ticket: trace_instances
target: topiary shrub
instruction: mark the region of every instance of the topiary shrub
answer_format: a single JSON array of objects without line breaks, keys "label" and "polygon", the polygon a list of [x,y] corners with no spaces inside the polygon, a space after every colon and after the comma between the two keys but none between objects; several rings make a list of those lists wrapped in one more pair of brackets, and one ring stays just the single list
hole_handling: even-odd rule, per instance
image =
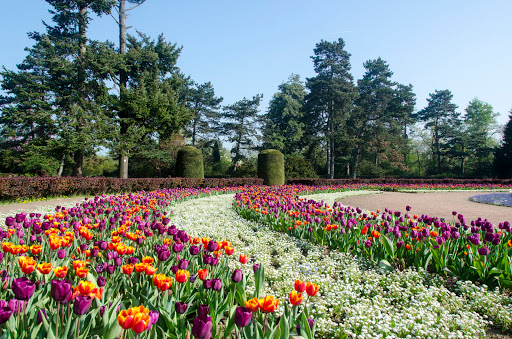
[{"label": "topiary shrub", "polygon": [[204,174],[203,159],[202,152],[198,149],[192,146],[185,146],[178,151],[176,162],[176,176],[186,178],[204,178]]},{"label": "topiary shrub", "polygon": [[274,149],[268,149],[260,152],[258,156],[258,177],[264,179],[264,185],[284,185],[285,181],[284,168],[284,155],[280,152]]}]

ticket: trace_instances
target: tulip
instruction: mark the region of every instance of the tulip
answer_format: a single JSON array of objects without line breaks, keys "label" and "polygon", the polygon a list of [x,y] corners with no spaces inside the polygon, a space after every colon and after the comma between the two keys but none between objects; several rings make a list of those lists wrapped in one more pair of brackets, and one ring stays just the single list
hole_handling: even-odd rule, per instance
[{"label": "tulip", "polygon": [[39,310],[38,310],[36,318],[36,324],[39,324],[43,322],[43,315],[45,319],[48,319],[45,309],[41,309]]},{"label": "tulip", "polygon": [[210,309],[210,307],[209,306],[204,304],[200,304],[198,308],[198,315],[201,316],[208,316]]},{"label": "tulip", "polygon": [[246,264],[248,261],[248,257],[245,255],[241,254],[239,257],[239,262],[243,264]]},{"label": "tulip", "polygon": [[216,251],[217,250],[219,246],[218,242],[214,241],[215,240],[210,240],[207,245],[206,249],[210,252]]},{"label": "tulip", "polygon": [[188,260],[181,259],[178,264],[178,268],[182,270],[186,270],[188,268],[189,262]]},{"label": "tulip", "polygon": [[14,279],[12,285],[12,290],[16,299],[19,300],[23,300],[25,301],[31,298],[35,291],[35,283],[34,283],[29,279],[25,277],[21,277],[21,278]]},{"label": "tulip", "polygon": [[316,295],[319,290],[319,288],[316,284],[309,282],[308,282],[306,286],[306,292],[309,296],[313,297],[312,296]]},{"label": "tulip", "polygon": [[241,270],[239,269],[235,269],[232,274],[231,279],[234,283],[237,283],[241,281],[243,277],[243,274]]},{"label": "tulip", "polygon": [[199,279],[204,281],[206,278],[208,274],[208,270],[206,269],[203,269],[199,270],[197,274],[198,274]]},{"label": "tulip", "polygon": [[297,306],[302,302],[304,298],[302,295],[302,293],[298,293],[295,291],[291,291],[290,296],[290,302],[293,306]]},{"label": "tulip", "polygon": [[174,243],[172,248],[173,252],[178,253],[182,251],[184,247],[184,244],[182,243]]},{"label": "tulip", "polygon": [[266,296],[265,298],[259,299],[258,298],[259,307],[261,311],[266,313],[270,313],[274,312],[277,308],[279,304],[279,300],[274,298],[273,296]]},{"label": "tulip", "polygon": [[193,322],[192,331],[193,336],[197,339],[210,339],[211,337],[211,330],[213,325],[212,322],[211,317],[205,316],[197,316]]},{"label": "tulip", "polygon": [[222,287],[222,283],[221,279],[212,279],[212,289],[215,291],[219,291]]},{"label": "tulip", "polygon": [[253,267],[253,272],[256,273],[256,271],[260,268],[260,264],[254,264]]},{"label": "tulip", "polygon": [[102,276],[98,276],[97,281],[98,287],[102,287],[106,285],[106,278]]},{"label": "tulip", "polygon": [[150,325],[151,321],[149,314],[143,313],[142,312],[136,314],[133,319],[132,325],[132,329],[135,333],[139,334],[143,332]]},{"label": "tulip", "polygon": [[132,327],[133,320],[135,315],[133,310],[131,307],[130,309],[121,311],[118,316],[118,322],[121,327],[126,330]]},{"label": "tulip", "polygon": [[59,303],[66,304],[71,298],[73,292],[72,287],[72,283],[68,280],[67,279],[59,280],[54,279],[51,283],[51,296],[55,301]]},{"label": "tulip", "polygon": [[10,299],[8,303],[7,302],[7,307],[13,312],[11,313],[17,314],[23,312],[25,304],[25,301],[23,301],[15,299]]},{"label": "tulip", "polygon": [[129,275],[133,272],[134,268],[134,265],[133,264],[129,264],[127,265],[123,265],[122,268],[123,273]]},{"label": "tulip", "polygon": [[252,318],[252,313],[250,308],[246,307],[237,307],[236,311],[235,312],[234,321],[236,325],[240,328],[246,327],[250,322]]},{"label": "tulip", "polygon": [[166,250],[165,250],[158,252],[158,253],[157,257],[159,261],[165,261],[169,259],[170,255],[170,251]]},{"label": "tulip", "polygon": [[13,312],[9,307],[5,306],[4,307],[0,307],[0,325],[6,323],[9,319],[13,313]]},{"label": "tulip", "polygon": [[306,287],[306,282],[301,281],[299,280],[295,280],[295,289],[297,292],[301,292],[301,293],[305,291]]},{"label": "tulip", "polygon": [[188,304],[186,303],[180,302],[176,302],[175,304],[175,308],[176,312],[180,314],[184,314],[188,308]]},{"label": "tulip", "polygon": [[200,247],[196,246],[190,246],[189,251],[191,255],[197,255],[199,253]]},{"label": "tulip", "polygon": [[93,298],[89,296],[84,296],[80,295],[75,298],[75,300],[73,306],[73,311],[75,314],[80,316],[86,314],[89,310],[91,306]]},{"label": "tulip", "polygon": [[185,283],[188,279],[190,277],[190,273],[188,271],[184,270],[178,270],[176,273],[176,278],[175,278],[177,282],[181,283]]},{"label": "tulip", "polygon": [[203,288],[208,289],[212,288],[212,280],[209,279],[205,279],[203,282]]}]

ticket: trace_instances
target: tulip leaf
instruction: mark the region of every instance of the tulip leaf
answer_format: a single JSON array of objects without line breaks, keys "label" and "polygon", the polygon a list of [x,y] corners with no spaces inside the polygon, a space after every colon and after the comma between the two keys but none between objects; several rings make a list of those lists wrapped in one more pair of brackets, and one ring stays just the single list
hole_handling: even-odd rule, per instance
[{"label": "tulip leaf", "polygon": [[36,328],[31,329],[31,339],[35,339],[38,335],[41,328],[43,324],[44,323],[40,323],[40,324],[35,327]]},{"label": "tulip leaf", "polygon": [[255,286],[254,297],[259,298],[264,285],[264,279],[265,281],[264,272],[264,266],[262,263],[259,268],[256,270],[255,275]]},{"label": "tulip leaf", "polygon": [[47,334],[46,338],[49,339],[56,339],[56,338],[53,332],[51,327],[48,323],[46,319],[46,317],[42,317],[43,324],[46,330]]},{"label": "tulip leaf", "polygon": [[71,327],[71,323],[73,323],[73,329],[76,328],[76,321],[79,321],[79,318],[76,318],[72,319],[68,318],[66,322],[66,325],[63,331],[62,336],[59,332],[59,336],[61,336],[64,338],[68,337],[69,332]]},{"label": "tulip leaf", "polygon": [[379,267],[386,271],[390,271],[389,272],[393,271],[393,266],[386,260],[381,260],[378,264]]},{"label": "tulip leaf", "polygon": [[[231,334],[231,333],[235,327],[234,318],[234,314],[231,314],[231,312],[230,312],[230,316],[225,328],[224,331],[223,339],[227,338],[227,336]],[[236,310],[236,306],[232,306],[235,308]]]},{"label": "tulip leaf", "polygon": [[288,320],[285,314],[284,313],[281,317],[279,325],[281,332],[280,338],[283,339],[288,339],[290,336],[290,329],[289,325]]},{"label": "tulip leaf", "polygon": [[301,335],[306,337],[308,339],[313,339],[313,334],[312,329],[311,329],[307,320],[307,318],[304,312],[301,315],[300,321]]},{"label": "tulip leaf", "polygon": [[383,237],[383,244],[386,251],[389,256],[393,259],[395,258],[395,254],[394,247],[392,242],[388,237],[384,236]]}]

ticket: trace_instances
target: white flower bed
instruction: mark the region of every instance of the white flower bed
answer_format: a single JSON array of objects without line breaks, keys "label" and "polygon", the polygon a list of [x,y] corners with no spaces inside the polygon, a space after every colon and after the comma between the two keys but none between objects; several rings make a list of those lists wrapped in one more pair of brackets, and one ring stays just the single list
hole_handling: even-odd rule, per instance
[{"label": "white flower bed", "polygon": [[[318,320],[318,334],[323,337],[394,338],[402,337],[471,338],[483,336],[489,322],[474,311],[488,313],[479,306],[481,300],[495,300],[500,303],[492,292],[482,290],[480,294],[463,292],[461,297],[444,288],[442,280],[421,271],[411,269],[400,272],[385,273],[363,260],[355,258],[350,255],[333,251],[324,255],[324,248],[270,230],[266,227],[243,219],[231,208],[233,201],[232,195],[221,195],[192,200],[173,206],[173,217],[171,221],[195,236],[223,239],[233,242],[237,252],[231,259],[232,266],[241,267],[237,260],[239,253],[244,253],[265,265],[266,282],[265,293],[273,295],[281,300],[281,305],[288,302],[289,293],[293,289],[294,279],[316,282],[320,287],[320,293],[311,300]],[[244,274],[252,274],[252,265],[244,265]],[[315,195],[316,200],[327,200],[328,195]],[[329,193],[339,198],[341,193]]]}]

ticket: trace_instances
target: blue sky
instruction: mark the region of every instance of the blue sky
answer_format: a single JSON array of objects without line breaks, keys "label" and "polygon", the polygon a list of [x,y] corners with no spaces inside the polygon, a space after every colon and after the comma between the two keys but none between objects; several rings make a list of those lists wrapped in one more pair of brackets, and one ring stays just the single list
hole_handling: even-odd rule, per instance
[{"label": "blue sky", "polygon": [[[175,42],[184,47],[177,66],[197,82],[211,81],[218,95],[224,97],[224,104],[230,104],[245,97],[249,98],[259,93],[264,95],[261,111],[266,111],[269,101],[279,85],[293,73],[299,74],[302,79],[314,76],[313,65],[310,57],[316,44],[321,40],[334,41],[341,37],[345,40],[347,52],[351,53],[352,72],[356,80],[362,77],[364,61],[381,57],[389,63],[395,81],[413,84],[417,99],[416,109],[424,108],[429,93],[448,88],[454,95],[454,101],[462,112],[470,100],[476,97],[491,104],[502,115],[497,119],[502,125],[508,121],[508,113],[512,108],[512,19],[512,0],[485,1],[465,0],[437,1],[383,0],[328,0],[306,1],[299,0],[219,1],[194,0],[188,1],[149,0],[129,13],[128,24],[134,27],[128,32],[134,34],[136,29],[154,38],[163,33],[167,41]],[[33,45],[26,32],[45,30],[41,20],[50,21],[49,7],[44,0],[2,1],[0,5],[0,44],[2,48],[0,64],[11,70],[27,55],[23,48]],[[109,15],[91,21],[88,36],[101,41],[109,40],[118,44],[118,31],[114,21]]]}]

